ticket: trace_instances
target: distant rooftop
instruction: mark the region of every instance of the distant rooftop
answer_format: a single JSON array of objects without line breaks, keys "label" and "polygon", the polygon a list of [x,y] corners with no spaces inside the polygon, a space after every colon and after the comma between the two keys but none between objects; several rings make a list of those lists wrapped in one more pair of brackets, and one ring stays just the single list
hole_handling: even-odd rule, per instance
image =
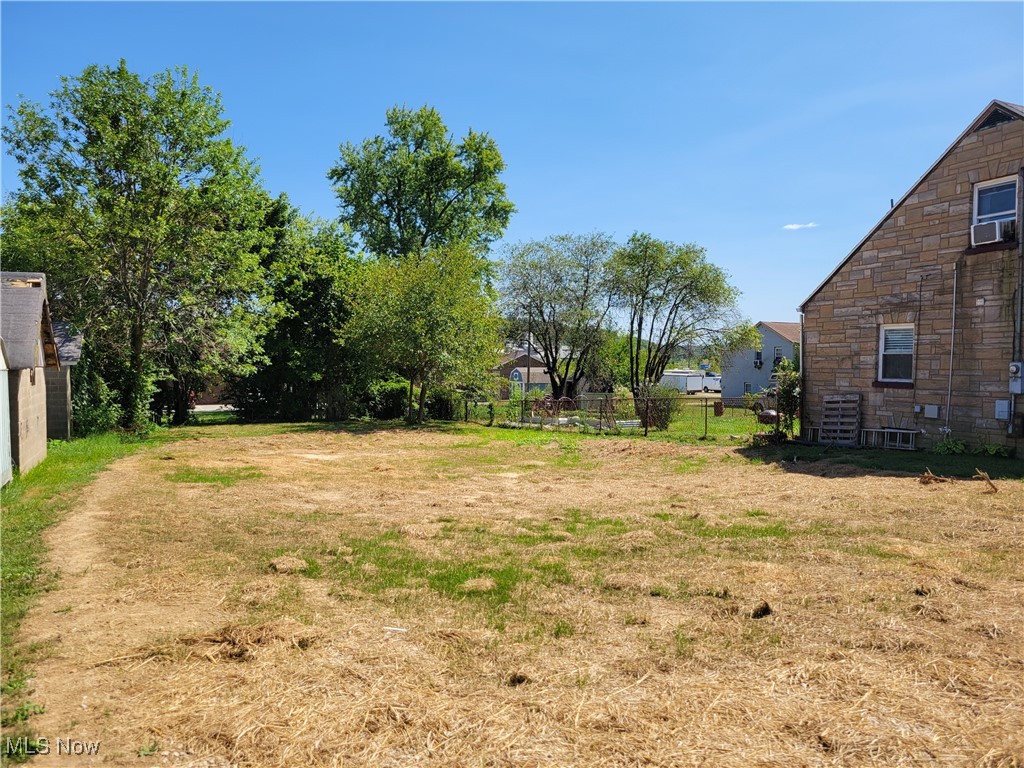
[{"label": "distant rooftop", "polygon": [[767,327],[786,340],[795,343],[799,343],[800,339],[800,323],[796,322],[761,321],[758,325]]}]

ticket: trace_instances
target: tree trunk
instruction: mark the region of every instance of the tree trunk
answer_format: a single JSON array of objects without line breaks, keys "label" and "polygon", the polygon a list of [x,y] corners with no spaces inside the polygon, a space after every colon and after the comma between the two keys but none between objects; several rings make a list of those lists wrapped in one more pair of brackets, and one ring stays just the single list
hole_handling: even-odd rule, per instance
[{"label": "tree trunk", "polygon": [[427,390],[427,386],[424,380],[421,384],[419,399],[419,408],[417,420],[418,423],[423,423],[425,412],[425,401]]},{"label": "tree trunk", "polygon": [[172,425],[180,426],[186,423],[189,418],[189,407],[190,403],[189,390],[185,384],[175,378],[173,385]]},{"label": "tree trunk", "polygon": [[122,409],[121,426],[130,431],[140,430],[146,425],[150,395],[148,389],[144,358],[144,331],[140,322],[132,326],[130,337],[130,351],[128,376],[122,398]]},{"label": "tree trunk", "polygon": [[413,376],[410,376],[409,381],[409,386],[407,407],[406,420],[410,424],[413,420],[413,386],[414,388]]}]

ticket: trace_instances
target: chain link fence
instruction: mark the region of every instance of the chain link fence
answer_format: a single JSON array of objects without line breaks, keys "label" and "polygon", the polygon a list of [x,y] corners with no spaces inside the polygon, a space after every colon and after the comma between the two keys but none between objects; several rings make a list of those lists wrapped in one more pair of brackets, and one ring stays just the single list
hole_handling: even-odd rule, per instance
[{"label": "chain link fence", "polygon": [[525,398],[493,402],[466,402],[461,415],[465,421],[488,425],[555,431],[648,435],[654,432],[667,433],[682,437],[707,439],[712,437],[747,436],[775,428],[777,421],[774,411],[759,410],[762,403],[752,404],[743,398],[730,398],[691,396],[637,398],[598,394],[589,394],[574,398]]}]

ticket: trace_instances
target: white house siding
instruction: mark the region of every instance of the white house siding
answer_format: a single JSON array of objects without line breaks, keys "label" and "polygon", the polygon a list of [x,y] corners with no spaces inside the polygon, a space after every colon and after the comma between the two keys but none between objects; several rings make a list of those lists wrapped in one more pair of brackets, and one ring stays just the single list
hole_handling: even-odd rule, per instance
[{"label": "white house siding", "polygon": [[769,378],[771,374],[774,360],[774,347],[781,347],[783,357],[793,361],[795,348],[793,342],[786,339],[769,327],[759,324],[757,328],[762,338],[762,365],[760,369],[755,368],[756,352],[752,349],[733,355],[722,372],[722,398],[742,397],[745,391],[745,384],[750,384],[750,391],[756,393],[769,386]]}]

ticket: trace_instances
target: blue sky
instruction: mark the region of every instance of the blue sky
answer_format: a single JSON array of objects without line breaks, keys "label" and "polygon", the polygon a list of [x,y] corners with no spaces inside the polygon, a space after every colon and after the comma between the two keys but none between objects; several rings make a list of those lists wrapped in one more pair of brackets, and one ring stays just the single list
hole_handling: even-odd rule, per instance
[{"label": "blue sky", "polygon": [[[338,210],[325,172],[337,161],[339,144],[381,134],[387,107],[434,105],[458,137],[469,127],[492,134],[506,159],[508,195],[518,207],[504,240],[512,242],[562,233],[606,232],[623,241],[636,229],[667,240],[700,243],[742,292],[741,311],[752,320],[797,320],[796,308],[993,98],[1024,104],[1024,3],[269,3],[28,3],[0,3],[2,104],[24,97],[44,103],[62,75],[78,75],[90,63],[115,64],[120,57],[143,76],[180,64],[198,71],[202,83],[221,93],[232,136],[259,162],[267,190],[286,193],[304,212],[332,219]],[[17,188],[16,166],[5,154],[1,173],[4,194]]]}]

